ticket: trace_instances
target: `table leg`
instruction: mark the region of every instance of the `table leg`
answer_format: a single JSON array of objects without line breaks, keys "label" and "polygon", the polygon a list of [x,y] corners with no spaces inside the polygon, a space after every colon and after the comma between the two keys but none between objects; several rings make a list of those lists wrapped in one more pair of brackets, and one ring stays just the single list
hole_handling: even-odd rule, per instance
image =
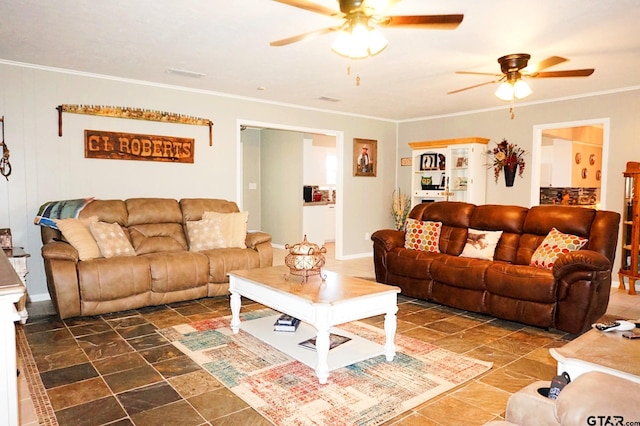
[{"label": "table leg", "polygon": [[317,366],[315,371],[318,378],[320,384],[326,384],[329,375],[328,358],[330,342],[329,336],[330,334],[328,328],[324,329],[324,327],[322,330],[318,329],[316,340]]},{"label": "table leg", "polygon": [[397,324],[396,314],[398,310],[397,306],[394,306],[393,309],[389,310],[385,316],[384,326],[386,342],[385,340],[384,352],[387,361],[393,361],[396,353],[394,341]]},{"label": "table leg", "polygon": [[239,293],[231,291],[230,300],[230,306],[232,314],[231,324],[231,328],[234,334],[238,334],[240,327],[240,318],[239,316],[241,304],[241,297]]}]

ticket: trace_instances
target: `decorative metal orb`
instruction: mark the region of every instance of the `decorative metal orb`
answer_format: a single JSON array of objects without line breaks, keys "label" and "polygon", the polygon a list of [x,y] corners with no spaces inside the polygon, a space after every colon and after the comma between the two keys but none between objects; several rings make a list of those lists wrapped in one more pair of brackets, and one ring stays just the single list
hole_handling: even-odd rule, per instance
[{"label": "decorative metal orb", "polygon": [[326,277],[322,274],[321,269],[325,262],[325,257],[326,249],[324,246],[320,247],[316,244],[310,243],[305,234],[303,241],[292,245],[286,244],[284,248],[290,250],[285,259],[285,265],[289,267],[291,275],[302,276],[303,282],[307,282],[309,276],[319,275],[323,282]]}]

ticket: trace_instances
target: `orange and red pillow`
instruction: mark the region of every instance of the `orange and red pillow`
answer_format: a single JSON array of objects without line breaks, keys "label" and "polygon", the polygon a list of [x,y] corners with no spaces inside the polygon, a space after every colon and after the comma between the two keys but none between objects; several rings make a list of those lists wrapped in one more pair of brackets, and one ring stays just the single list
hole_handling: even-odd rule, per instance
[{"label": "orange and red pillow", "polygon": [[573,235],[560,232],[556,228],[552,228],[549,233],[534,253],[530,261],[530,265],[544,269],[552,269],[554,264],[559,256],[570,252],[580,250],[588,241],[588,239]]},{"label": "orange and red pillow", "polygon": [[442,227],[442,222],[424,221],[420,221],[409,218],[406,222],[405,231],[405,243],[404,247],[408,249],[425,251],[439,253],[439,240]]}]

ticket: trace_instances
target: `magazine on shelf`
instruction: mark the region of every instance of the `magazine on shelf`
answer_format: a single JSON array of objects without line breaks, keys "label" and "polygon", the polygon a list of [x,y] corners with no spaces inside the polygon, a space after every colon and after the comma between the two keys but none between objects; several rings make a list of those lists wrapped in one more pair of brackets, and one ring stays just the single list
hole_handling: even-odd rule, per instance
[{"label": "magazine on shelf", "polygon": [[[351,338],[345,336],[337,335],[332,333],[329,337],[330,342],[329,345],[329,350],[333,349],[338,346],[351,340]],[[316,349],[316,336],[299,343],[298,345],[304,348],[315,351]]]}]

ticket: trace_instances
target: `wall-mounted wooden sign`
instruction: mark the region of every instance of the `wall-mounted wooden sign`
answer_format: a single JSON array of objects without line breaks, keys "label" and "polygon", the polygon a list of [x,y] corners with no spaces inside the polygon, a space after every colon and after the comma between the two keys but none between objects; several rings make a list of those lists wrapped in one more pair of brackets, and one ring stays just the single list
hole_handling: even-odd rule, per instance
[{"label": "wall-mounted wooden sign", "polygon": [[85,130],[85,158],[155,161],[190,163],[194,163],[194,139],[165,136],[110,132],[97,130]]}]

